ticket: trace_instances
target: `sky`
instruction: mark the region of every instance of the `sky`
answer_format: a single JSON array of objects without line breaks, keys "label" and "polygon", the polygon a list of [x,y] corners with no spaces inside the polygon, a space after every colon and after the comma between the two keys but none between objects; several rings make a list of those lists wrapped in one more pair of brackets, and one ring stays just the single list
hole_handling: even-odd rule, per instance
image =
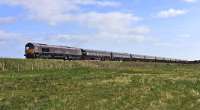
[{"label": "sky", "polygon": [[24,58],[24,45],[28,42],[47,43],[45,44],[61,45],[92,49],[139,54],[158,56],[175,58],[192,60],[196,60],[200,59],[200,38],[199,34],[200,24],[199,20],[200,18],[200,1],[196,0],[0,0],[0,57]]}]

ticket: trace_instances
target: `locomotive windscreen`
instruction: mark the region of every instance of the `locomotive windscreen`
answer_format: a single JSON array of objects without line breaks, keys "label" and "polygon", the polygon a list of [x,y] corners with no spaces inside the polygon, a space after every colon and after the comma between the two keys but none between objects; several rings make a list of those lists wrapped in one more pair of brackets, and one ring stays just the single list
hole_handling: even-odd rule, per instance
[{"label": "locomotive windscreen", "polygon": [[25,50],[34,49],[34,45],[30,43],[28,43],[25,48],[27,49]]}]

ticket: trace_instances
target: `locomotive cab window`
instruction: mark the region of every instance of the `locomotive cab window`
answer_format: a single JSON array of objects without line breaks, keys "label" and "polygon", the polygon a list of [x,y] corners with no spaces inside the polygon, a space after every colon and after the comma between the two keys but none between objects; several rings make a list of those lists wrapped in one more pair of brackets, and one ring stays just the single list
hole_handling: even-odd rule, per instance
[{"label": "locomotive cab window", "polygon": [[33,49],[34,47],[34,45],[30,43],[28,43],[25,48],[28,49]]},{"label": "locomotive cab window", "polygon": [[34,45],[30,43],[28,43],[25,47],[26,50],[33,49],[34,47]]},{"label": "locomotive cab window", "polygon": [[42,48],[42,52],[49,52],[50,51],[49,48]]}]

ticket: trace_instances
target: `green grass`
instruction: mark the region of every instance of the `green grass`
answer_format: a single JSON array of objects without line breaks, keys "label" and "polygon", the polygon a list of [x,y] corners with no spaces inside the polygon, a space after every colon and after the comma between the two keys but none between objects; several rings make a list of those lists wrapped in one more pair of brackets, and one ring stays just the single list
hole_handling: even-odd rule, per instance
[{"label": "green grass", "polygon": [[200,106],[200,65],[191,65],[156,63],[128,62],[109,62],[87,61],[71,61],[45,60],[34,60],[12,59],[0,59],[0,110],[199,110]]}]

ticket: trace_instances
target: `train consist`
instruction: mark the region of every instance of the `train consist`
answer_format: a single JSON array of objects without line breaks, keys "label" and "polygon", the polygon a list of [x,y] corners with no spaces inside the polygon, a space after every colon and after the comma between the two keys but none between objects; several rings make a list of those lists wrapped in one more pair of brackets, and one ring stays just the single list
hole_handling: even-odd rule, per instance
[{"label": "train consist", "polygon": [[140,61],[153,62],[157,62],[176,63],[191,63],[190,61],[177,59],[168,58],[152,56],[141,55],[135,54],[121,53],[104,51],[94,50],[84,49],[71,47],[65,46],[59,46],[51,45],[36,43],[27,43],[25,46],[25,57],[28,58],[38,58],[51,59],[55,59],[74,60],[94,60],[107,61],[105,60],[112,61]]}]

